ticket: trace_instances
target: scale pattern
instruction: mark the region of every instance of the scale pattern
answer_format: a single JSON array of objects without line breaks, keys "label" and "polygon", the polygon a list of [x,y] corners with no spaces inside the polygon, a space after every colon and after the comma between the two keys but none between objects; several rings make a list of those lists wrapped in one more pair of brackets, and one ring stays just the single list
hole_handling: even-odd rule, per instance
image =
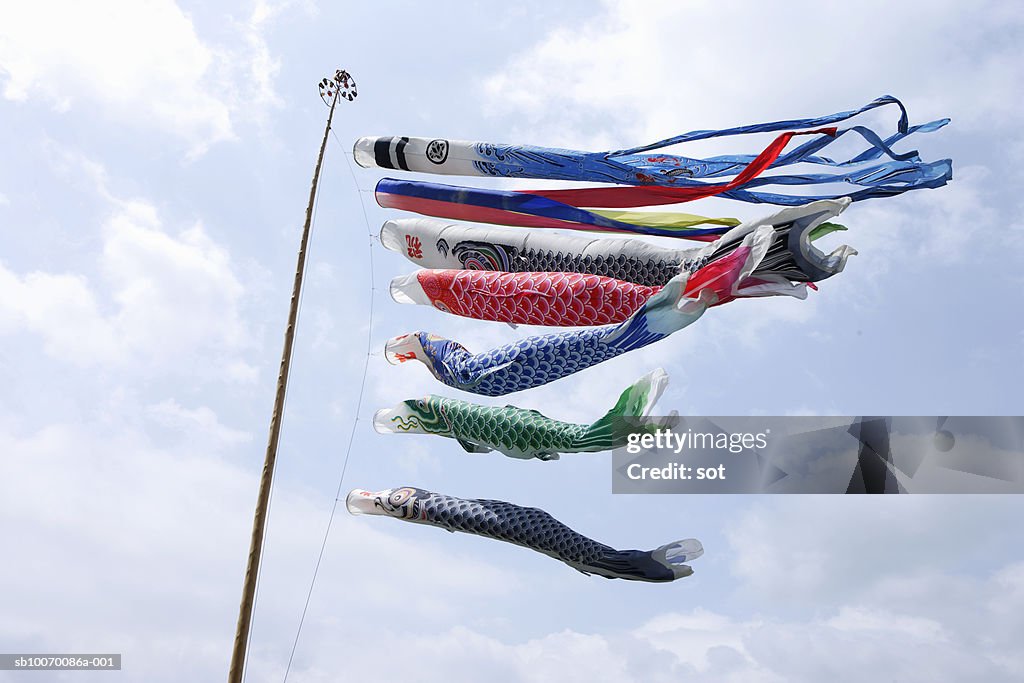
[{"label": "scale pattern", "polygon": [[506,344],[486,352],[474,354],[456,342],[422,332],[415,332],[426,356],[425,361],[436,377],[446,385],[481,395],[498,396],[543,385],[664,338],[669,334],[649,331],[645,318],[636,316],[625,323],[582,330],[530,337]]},{"label": "scale pattern", "polygon": [[418,428],[430,433],[439,434],[500,451],[512,457],[533,458],[544,460],[556,459],[558,453],[607,450],[614,447],[610,431],[602,438],[582,439],[589,428],[585,425],[556,421],[537,412],[512,406],[498,407],[485,406],[454,399],[431,395],[424,399],[404,402],[412,416],[396,415],[390,419],[397,431],[409,431]]},{"label": "scale pattern", "polygon": [[615,554],[616,550],[573,531],[546,512],[537,508],[524,507],[503,501],[462,499],[442,494],[422,491],[418,494],[428,493],[421,501],[422,520],[452,530],[472,533],[534,548],[570,563],[582,565],[596,565],[608,554]]},{"label": "scale pattern", "polygon": [[[383,514],[405,520],[496,539],[536,550],[568,564],[586,574],[597,574],[605,577],[656,582],[668,582],[692,573],[689,567],[677,562],[675,570],[654,556],[657,551],[617,550],[580,534],[540,509],[521,506],[502,501],[481,499],[463,499],[412,487],[403,487],[374,494],[355,491],[349,495],[349,500],[358,493],[373,497],[374,514]],[[691,540],[672,544],[686,549],[686,561],[700,556],[703,552],[699,542]]]},{"label": "scale pattern", "polygon": [[416,275],[417,280],[435,307],[443,311],[470,318],[508,323],[553,326],[582,326],[605,325],[624,321],[660,289],[595,275],[559,272],[529,272],[511,273],[475,270],[421,270]]},{"label": "scale pattern", "polygon": [[[454,270],[420,270],[412,276],[404,276],[393,281],[392,288],[405,292],[418,286],[434,307],[445,312],[480,320],[547,326],[595,326],[624,322],[661,289],[593,275],[574,273],[508,273],[493,271]],[[683,294],[690,297],[706,287],[716,292],[716,306],[740,296],[738,275],[751,250],[737,242],[722,254],[684,263],[687,272],[693,271]]]},{"label": "scale pattern", "polygon": [[696,321],[710,306],[730,301],[739,294],[738,285],[756,266],[768,250],[774,231],[770,226],[760,226],[747,234],[730,254],[699,268],[694,274],[684,273],[673,279],[624,322],[618,324],[525,338],[476,355],[454,341],[423,332],[417,332],[393,339],[385,346],[385,355],[391,363],[417,360],[425,364],[436,378],[449,386],[479,394],[497,396],[542,385],[630,351],[658,341]]},{"label": "scale pattern", "polygon": [[560,453],[603,451],[626,445],[630,433],[653,428],[647,416],[660,396],[668,377],[660,368],[639,379],[623,391],[614,406],[602,417],[590,425],[563,422],[549,418],[537,411],[510,406],[494,407],[433,395],[420,399],[409,399],[392,408],[379,411],[374,415],[374,427],[379,432],[421,433],[438,435],[457,439],[465,450],[476,453],[497,450],[512,458],[550,460],[558,458]]},{"label": "scale pattern", "polygon": [[517,408],[512,406],[498,407],[481,406],[454,399],[435,397],[441,403],[441,408],[451,419],[454,431],[472,441],[484,444],[493,444],[528,453],[553,453],[583,450],[606,450],[614,447],[611,438],[582,443],[581,439],[588,430],[586,425],[563,422],[551,419],[536,411]]},{"label": "scale pattern", "polygon": [[[672,280],[627,320],[618,324],[529,337],[505,344],[489,351],[475,354],[456,342],[424,332],[415,332],[392,340],[385,349],[390,360],[400,363],[415,359],[424,363],[438,380],[452,387],[483,395],[498,396],[543,385],[662,339],[696,321],[712,303],[730,298],[750,249],[742,246],[727,257],[704,268],[693,276],[682,275]],[[415,337],[417,350],[407,353],[394,353],[387,348],[409,348],[410,337]]]},{"label": "scale pattern", "polygon": [[[517,272],[562,272],[585,273],[612,278],[649,287],[661,287],[680,272],[681,255],[686,251],[665,249],[665,257],[647,258],[630,257],[624,254],[592,256],[546,249],[519,249],[512,245],[467,240],[457,243],[451,251],[462,263],[465,269]],[[442,239],[438,244],[439,251],[448,247],[441,245]]]},{"label": "scale pattern", "polygon": [[819,281],[839,272],[851,251],[841,249],[831,254],[820,253],[813,246],[814,241],[825,235],[846,228],[828,220],[840,214],[849,204],[849,200],[830,200],[782,210],[735,227],[702,247],[665,247],[635,238],[604,238],[449,223],[425,218],[388,220],[381,229],[381,242],[389,249],[402,254],[421,267],[435,269],[459,269],[510,272],[570,272],[602,276],[651,287],[662,286],[683,270],[693,272],[702,265],[727,255],[752,231],[761,226],[769,225],[775,230],[769,250],[751,273],[753,277],[796,282]]}]

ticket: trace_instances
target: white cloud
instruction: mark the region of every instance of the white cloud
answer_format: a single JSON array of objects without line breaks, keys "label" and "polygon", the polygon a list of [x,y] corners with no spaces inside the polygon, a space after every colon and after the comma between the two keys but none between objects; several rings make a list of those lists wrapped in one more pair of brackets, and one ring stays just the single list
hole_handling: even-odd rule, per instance
[{"label": "white cloud", "polygon": [[[304,680],[333,680],[338,671],[374,670],[375,662],[387,661],[387,652],[402,651],[403,662],[414,663],[417,681],[429,683],[453,680],[496,680],[504,683],[541,680],[588,681],[620,681],[626,683],[674,683],[680,680],[712,682],[816,683],[824,679],[847,683],[861,682],[866,672],[909,683],[929,683],[936,680],[982,680],[1006,683],[1017,680],[1021,671],[1013,640],[1003,637],[995,648],[972,631],[989,613],[969,597],[956,605],[967,612],[941,623],[870,606],[844,607],[834,614],[802,620],[738,619],[703,610],[668,612],[636,628],[612,634],[592,634],[566,630],[512,643],[460,626],[436,634],[365,628],[353,633],[356,642],[341,648],[322,647],[317,661],[292,671]],[[997,591],[982,588],[978,597],[988,597]],[[266,680],[272,680],[277,671],[269,671]],[[938,600],[944,596],[934,593],[927,597]]]},{"label": "white cloud", "polygon": [[982,165],[957,167],[955,180],[941,190],[910,193],[896,202],[866,202],[857,206],[846,222],[850,230],[838,239],[853,242],[863,255],[850,262],[849,267],[856,270],[868,287],[873,279],[893,268],[908,269],[932,269],[953,264],[976,263],[1021,246],[1010,243],[1005,239],[985,239],[986,235],[1005,233],[1005,227],[1001,222],[999,187],[992,180],[993,171]]},{"label": "white cloud", "polygon": [[[1002,125],[1018,118],[1008,86],[1024,77],[1019,44],[993,38],[1024,22],[1020,8],[993,2],[968,7],[950,0],[928,4],[873,2],[852,13],[845,5],[796,4],[783,24],[776,8],[769,5],[750,6],[739,2],[642,2],[628,1],[604,2],[587,21],[553,30],[509,58],[504,69],[482,82],[495,114],[522,121],[516,133],[538,144],[585,144],[585,149],[603,149],[608,140],[623,147],[714,124],[731,125],[751,122],[751,110],[762,120],[814,114],[855,106],[889,90],[911,104],[915,120],[948,115],[967,127]],[[939,57],[920,52],[922,44],[944,45],[942,69],[898,68]],[[772,34],[770,50],[764,50],[765,30]],[[836,68],[853,60],[859,68]],[[895,117],[889,112],[880,115],[892,122]],[[703,142],[686,148],[702,149]]]},{"label": "white cloud", "polygon": [[[258,114],[269,108],[279,106],[281,101],[274,88],[274,80],[281,70],[280,61],[273,56],[265,35],[273,21],[294,3],[289,0],[276,3],[265,0],[257,0],[248,19],[243,26],[243,33],[247,48],[247,56],[242,62],[246,67],[248,72],[247,85],[240,94],[245,101],[245,105]],[[305,6],[307,14],[315,14],[316,8],[312,6]]]},{"label": "white cloud", "polygon": [[[779,495],[750,507],[728,530],[732,572],[742,580],[742,590],[749,600],[770,602],[783,601],[793,607],[839,605],[841,600],[866,600],[878,589],[881,578],[896,576],[915,577],[928,569],[948,567],[971,556],[986,558],[994,544],[1007,543],[1012,545],[1020,534],[1011,529],[993,529],[1000,539],[978,532],[993,520],[1019,514],[1011,496],[955,497],[913,495],[899,496],[873,496],[871,505],[860,503],[858,497],[788,496]],[[935,553],[934,560],[921,558],[927,547]],[[813,514],[814,524],[807,523],[808,515]]]},{"label": "white cloud", "polygon": [[863,608],[844,607],[838,614],[827,621],[828,625],[838,631],[857,632],[883,632],[890,631],[896,635],[905,635],[923,640],[941,642],[948,641],[948,637],[942,625],[935,620],[903,615],[898,615],[883,611],[875,611]]},{"label": "white cloud", "polygon": [[0,302],[0,332],[9,334],[23,329],[42,336],[47,354],[78,363],[110,362],[115,358],[117,342],[115,332],[101,314],[95,297],[87,281],[80,275],[31,272],[22,277],[12,272],[0,264],[0,285],[6,294]]},{"label": "white cloud", "polygon": [[224,368],[227,375],[232,380],[241,384],[254,384],[258,381],[260,373],[258,368],[240,359],[236,359],[229,362],[227,366]]},{"label": "white cloud", "polygon": [[[114,425],[58,423],[25,434],[0,423],[0,539],[10,548],[17,548],[17,561],[2,563],[0,577],[8,596],[0,620],[0,639],[17,651],[123,651],[129,680],[180,681],[184,670],[204,681],[226,670],[254,504],[257,471],[232,464],[225,457],[239,436],[203,409],[188,410],[169,402],[137,411],[122,408]],[[467,603],[491,600],[519,584],[515,575],[463,554],[446,551],[441,535],[400,534],[410,527],[387,520],[352,519],[342,508],[335,522],[331,548],[322,570],[309,627],[315,634],[336,618],[332,607],[342,605],[348,615],[405,614],[421,622],[462,614]],[[322,501],[304,490],[275,489],[255,630],[274,644],[275,666],[282,661],[280,648],[290,643],[326,518]],[[168,419],[187,419],[195,436],[174,445],[160,445],[132,423],[165,425]],[[407,570],[411,556],[421,562],[416,572]]]},{"label": "white cloud", "polygon": [[[280,103],[272,84],[280,68],[264,39],[267,26],[279,9],[265,2],[257,3],[249,20],[235,27],[240,34],[238,47],[212,45],[201,38],[191,17],[172,0],[100,0],[96,2],[6,3],[0,6],[0,82],[4,98],[18,102],[37,99],[51,103],[59,112],[95,108],[116,122],[160,129],[186,141],[190,157],[202,154],[211,144],[235,138],[235,121],[248,116],[260,117],[267,108]],[[245,80],[236,78],[239,66],[249,73]]]},{"label": "white cloud", "polygon": [[[102,167],[87,163],[83,166],[97,183],[97,192],[109,202],[110,212],[100,230],[102,249],[95,263],[101,275],[96,282],[79,273],[51,273],[36,270],[20,275],[0,263],[0,279],[9,295],[0,300],[0,334],[27,331],[41,337],[48,355],[80,366],[167,363],[187,358],[202,348],[216,355],[234,355],[250,343],[239,307],[244,291],[225,248],[213,240],[198,221],[174,235],[165,228],[156,207],[144,200],[120,200],[109,192]],[[252,370],[232,357],[235,374],[241,378],[251,378]]]},{"label": "white cloud", "polygon": [[250,433],[230,428],[222,424],[213,410],[206,406],[195,408],[186,408],[173,399],[166,399],[160,402],[147,407],[148,416],[162,426],[184,435],[192,441],[196,434],[208,437],[211,443],[217,446],[226,446],[242,444],[253,441]]},{"label": "white cloud", "polygon": [[236,349],[245,344],[245,331],[237,308],[244,288],[233,273],[229,253],[208,236],[201,224],[197,223],[173,236],[165,232],[154,207],[143,201],[122,202],[103,228],[103,252],[100,262],[105,278],[113,288],[118,311],[111,322],[119,332],[119,337],[128,348],[143,351],[147,354],[176,356],[199,346],[209,346]]}]

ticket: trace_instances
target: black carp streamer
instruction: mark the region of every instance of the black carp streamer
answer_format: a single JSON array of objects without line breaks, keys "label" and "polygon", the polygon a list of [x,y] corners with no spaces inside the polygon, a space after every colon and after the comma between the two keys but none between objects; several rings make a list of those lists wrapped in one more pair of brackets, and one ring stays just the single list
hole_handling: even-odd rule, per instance
[{"label": "black carp streamer", "polygon": [[701,543],[695,539],[677,541],[650,551],[632,550],[617,550],[577,533],[542,510],[494,500],[463,499],[412,487],[402,487],[375,492],[354,489],[347,496],[346,505],[350,513],[381,515],[442,528],[452,532],[458,531],[492,538],[523,546],[557,559],[587,575],[595,574],[603,577],[652,582],[670,582],[690,575],[694,572],[686,563],[701,556],[704,552]]}]

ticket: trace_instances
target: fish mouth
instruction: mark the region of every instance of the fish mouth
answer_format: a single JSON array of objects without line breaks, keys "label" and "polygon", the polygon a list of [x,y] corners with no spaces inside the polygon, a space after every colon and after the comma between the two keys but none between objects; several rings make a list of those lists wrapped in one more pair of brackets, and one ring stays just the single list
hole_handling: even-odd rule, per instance
[{"label": "fish mouth", "polygon": [[409,433],[433,433],[423,422],[422,418],[408,410],[406,404],[402,403],[397,407],[378,410],[373,416],[373,426],[375,431],[380,434]]},{"label": "fish mouth", "polygon": [[376,166],[374,154],[374,148],[375,142],[380,138],[374,137],[363,137],[356,140],[353,146],[353,157],[358,166],[365,168],[371,168]]},{"label": "fish mouth", "polygon": [[828,254],[817,248],[811,240],[811,232],[824,222],[839,215],[848,207],[851,201],[849,197],[822,203],[819,211],[809,213],[794,220],[787,239],[787,247],[795,263],[807,276],[810,282],[817,282],[828,278],[842,271],[849,257],[857,255],[857,251],[848,245],[841,245]]},{"label": "fish mouth", "polygon": [[401,431],[410,431],[414,425],[408,425],[406,421],[398,410],[391,408],[383,408],[374,414],[374,431],[380,434],[395,434]]},{"label": "fish mouth", "polygon": [[376,432],[381,434],[390,433],[394,433],[391,427],[391,421],[396,412],[392,409],[388,408],[384,408],[375,412],[372,421],[373,427]]},{"label": "fish mouth", "polygon": [[346,497],[346,507],[349,513],[353,515],[367,515],[374,514],[378,515],[383,514],[377,507],[375,502],[382,492],[373,492],[361,489],[352,489]]},{"label": "fish mouth", "polygon": [[419,271],[410,274],[393,278],[389,286],[389,293],[394,301],[401,304],[408,304],[431,305],[432,303],[430,299],[427,295],[418,279],[418,273],[424,271]]},{"label": "fish mouth", "polygon": [[403,249],[403,244],[401,238],[401,227],[393,220],[387,220],[382,226],[379,235],[380,242],[386,248],[395,252],[401,252]]},{"label": "fish mouth", "polygon": [[423,347],[420,341],[418,333],[412,333],[393,338],[385,344],[385,357],[388,362],[393,365],[400,364],[413,359],[425,360],[423,352]]}]

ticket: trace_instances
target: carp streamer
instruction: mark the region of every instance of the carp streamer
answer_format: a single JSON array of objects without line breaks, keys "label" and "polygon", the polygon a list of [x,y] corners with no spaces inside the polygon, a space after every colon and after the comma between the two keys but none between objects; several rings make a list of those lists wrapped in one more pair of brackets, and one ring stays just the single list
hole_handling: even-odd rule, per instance
[{"label": "carp streamer", "polygon": [[658,369],[640,379],[624,391],[613,408],[591,425],[573,424],[553,420],[536,411],[509,406],[491,407],[433,395],[404,401],[393,408],[379,410],[374,417],[374,428],[381,433],[407,433],[434,434],[455,439],[468,453],[483,453],[495,450],[513,458],[525,459],[556,460],[561,453],[606,451],[626,445],[629,434],[645,428],[651,422],[646,419],[667,384],[668,378],[664,370]]},{"label": "carp streamer", "polygon": [[[905,107],[893,96],[883,96],[860,108],[820,117],[777,121],[716,130],[695,131],[631,149],[605,152],[589,152],[524,145],[403,137],[360,138],[354,146],[354,157],[360,165],[437,174],[568,180],[618,184],[622,186],[504,192],[384,179],[376,187],[379,204],[439,217],[535,227],[570,227],[573,223],[603,229],[658,234],[674,233],[584,211],[581,207],[623,208],[681,203],[715,195],[746,202],[797,205],[816,200],[848,196],[854,200],[893,196],[909,190],[944,186],[952,177],[952,160],[925,162],[916,150],[897,154],[892,145],[915,133],[934,132],[949,123],[946,118],[910,127]],[[668,146],[705,139],[785,130],[757,155],[743,154],[699,159],[651,152]],[[897,105],[901,113],[896,132],[885,138],[863,125],[841,129],[831,125],[884,105]],[[868,149],[839,162],[819,153],[847,133],[859,134],[868,144]],[[769,186],[819,186],[843,184],[843,191],[827,194],[764,192],[756,189]],[[822,168],[829,172],[796,172],[762,175],[772,169],[785,169],[796,164]],[[795,136],[816,136],[786,153],[785,148]],[[727,182],[703,181],[731,176]]]},{"label": "carp streamer", "polygon": [[[545,261],[558,263],[555,271],[588,270],[592,267],[622,275],[623,279],[587,272],[504,272],[520,255],[513,246],[487,242],[486,231],[477,238],[458,243],[467,264],[479,267],[475,270],[424,270],[394,279],[389,287],[393,299],[399,303],[428,305],[448,313],[482,320],[550,326],[591,326],[623,322],[662,287],[637,284],[628,280],[636,273],[657,273],[669,279],[683,270],[693,273],[684,293],[690,294],[708,282],[708,273],[719,269],[723,261],[742,247],[743,239],[762,226],[771,226],[770,244],[763,258],[733,292],[720,293],[716,305],[741,297],[779,295],[806,297],[805,283],[823,280],[842,270],[848,257],[857,252],[845,245],[826,256],[811,245],[813,238],[840,226],[823,222],[844,210],[850,200],[824,200],[801,207],[786,209],[768,217],[738,226],[706,247],[687,249],[658,249],[637,241],[603,240],[589,243],[590,255],[582,258],[558,258],[548,249]],[[558,249],[559,236],[541,236],[540,241]],[[407,233],[405,241],[423,244],[422,240]],[[561,237],[570,241],[569,249],[581,240]]]},{"label": "carp streamer", "polygon": [[[786,239],[780,240],[770,219],[741,225],[709,247],[707,253],[678,274],[620,324],[528,337],[476,355],[457,342],[424,332],[416,332],[392,339],[385,345],[385,357],[394,364],[417,360],[426,365],[435,378],[449,386],[474,393],[495,396],[540,386],[655,342],[695,322],[711,306],[725,303],[739,297],[787,294],[800,297],[806,295],[806,283],[840,271],[853,250],[844,246],[827,256],[813,248],[806,237],[827,218],[845,209],[849,199],[781,211],[773,220],[785,215]],[[785,275],[791,268],[802,273],[806,282],[792,283]],[[769,270],[759,274],[756,269],[764,263]]]},{"label": "carp streamer", "polygon": [[559,560],[585,574],[647,582],[669,582],[691,575],[694,571],[686,563],[703,555],[703,547],[697,539],[688,539],[667,544],[651,551],[617,550],[580,534],[558,521],[545,511],[501,501],[464,499],[412,487],[402,487],[375,492],[355,488],[347,496],[346,505],[350,513],[387,516],[398,519],[491,538],[526,547]]},{"label": "carp streamer", "polygon": [[[944,118],[912,126],[904,104],[887,94],[855,109],[820,116],[693,131],[629,149],[595,152],[525,145],[419,137],[360,137],[353,146],[354,161],[362,167],[438,175],[570,182],[559,189],[490,189],[378,176],[374,193],[379,206],[417,213],[428,218],[397,218],[383,223],[381,245],[420,266],[418,271],[393,278],[388,291],[397,303],[428,306],[447,314],[494,322],[572,328],[528,336],[476,354],[455,341],[420,330],[386,342],[384,356],[392,365],[418,361],[443,385],[481,396],[500,396],[541,386],[668,337],[698,320],[708,309],[740,298],[786,296],[804,299],[819,283],[843,271],[855,249],[843,244],[826,253],[815,244],[819,238],[847,228],[831,221],[856,201],[894,196],[914,190],[942,187],[952,179],[951,159],[926,160],[917,150],[895,151],[908,138],[938,131],[950,122]],[[468,453],[496,451],[515,459],[555,460],[563,453],[606,451],[626,444],[631,434],[658,426],[649,414],[668,380],[660,368],[627,387],[613,408],[591,425],[560,422],[528,408],[488,406],[436,395],[406,400],[374,414],[374,428],[381,433],[431,434],[453,439]],[[375,492],[354,489],[346,499],[352,514],[377,514],[503,540],[543,552],[589,575],[666,583],[693,573],[686,563],[704,553],[700,542],[689,538],[649,551],[617,550],[580,535],[541,510],[493,500],[462,499],[411,487]],[[711,197],[783,207],[753,221],[651,209]],[[703,140],[737,140],[748,134],[771,135],[737,153],[699,158],[669,152],[667,148]],[[873,123],[886,119],[876,111],[871,127],[845,122],[880,107],[900,114],[894,129]],[[653,244],[640,237],[680,237],[690,242]]]},{"label": "carp streamer", "polygon": [[424,364],[437,379],[446,385],[476,394],[498,396],[543,385],[659,340],[697,320],[715,298],[712,290],[705,290],[696,299],[683,296],[688,274],[682,274],[674,279],[622,324],[530,337],[506,344],[484,353],[474,354],[457,342],[424,332],[411,333],[390,340],[385,347],[385,357],[394,364],[417,360]]}]

